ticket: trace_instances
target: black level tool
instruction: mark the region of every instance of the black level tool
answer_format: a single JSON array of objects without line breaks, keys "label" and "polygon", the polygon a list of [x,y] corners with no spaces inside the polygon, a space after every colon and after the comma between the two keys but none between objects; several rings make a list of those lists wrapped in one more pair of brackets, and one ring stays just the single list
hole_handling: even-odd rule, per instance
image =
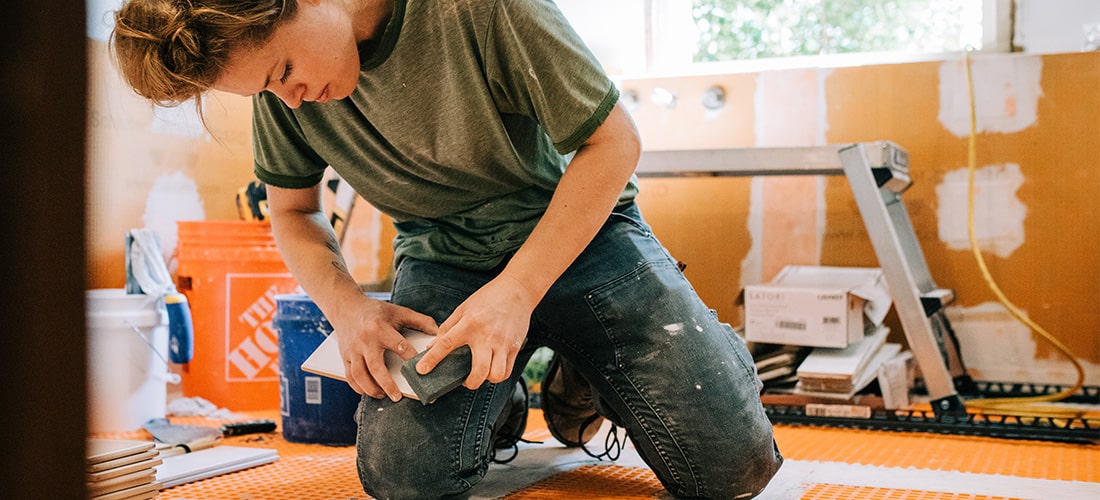
[{"label": "black level tool", "polygon": [[277,426],[273,420],[269,419],[259,419],[246,421],[227,423],[220,426],[223,436],[234,436],[257,433],[265,433],[275,431]]}]

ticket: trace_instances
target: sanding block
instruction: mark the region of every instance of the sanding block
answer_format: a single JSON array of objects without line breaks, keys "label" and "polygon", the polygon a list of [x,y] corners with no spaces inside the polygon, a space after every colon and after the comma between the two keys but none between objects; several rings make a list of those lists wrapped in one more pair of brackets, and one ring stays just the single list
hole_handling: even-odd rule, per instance
[{"label": "sanding block", "polygon": [[472,363],[472,354],[468,345],[462,345],[451,352],[428,374],[421,375],[416,370],[416,365],[428,350],[423,351],[403,363],[401,370],[408,384],[422,404],[430,404],[443,395],[461,385],[471,371]]}]

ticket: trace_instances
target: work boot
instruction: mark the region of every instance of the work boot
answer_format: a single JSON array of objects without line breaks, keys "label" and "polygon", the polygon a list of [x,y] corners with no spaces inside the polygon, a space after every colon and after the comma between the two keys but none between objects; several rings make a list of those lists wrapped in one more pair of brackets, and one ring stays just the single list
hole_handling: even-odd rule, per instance
[{"label": "work boot", "polygon": [[548,429],[554,438],[569,447],[581,447],[595,436],[599,430],[604,419],[597,412],[591,386],[575,368],[556,353],[552,357],[543,378],[541,388],[541,405]]},{"label": "work boot", "polygon": [[515,382],[511,398],[506,404],[493,426],[493,448],[496,450],[513,448],[522,437],[526,428],[528,412],[528,393],[526,385],[522,377]]}]

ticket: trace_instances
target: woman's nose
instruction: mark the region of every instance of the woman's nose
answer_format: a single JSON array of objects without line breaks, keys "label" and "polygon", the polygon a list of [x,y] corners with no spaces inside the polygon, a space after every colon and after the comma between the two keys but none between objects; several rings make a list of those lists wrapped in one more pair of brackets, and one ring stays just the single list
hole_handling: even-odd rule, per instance
[{"label": "woman's nose", "polygon": [[279,98],[291,109],[296,109],[301,105],[304,88],[300,85],[290,84],[288,85],[279,85],[272,89]]}]

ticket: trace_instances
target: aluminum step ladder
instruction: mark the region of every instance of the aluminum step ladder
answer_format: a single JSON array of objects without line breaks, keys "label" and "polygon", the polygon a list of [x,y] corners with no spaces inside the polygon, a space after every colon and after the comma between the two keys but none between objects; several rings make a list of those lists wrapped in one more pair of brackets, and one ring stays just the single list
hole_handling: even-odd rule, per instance
[{"label": "aluminum step ladder", "polygon": [[639,177],[703,176],[843,175],[847,178],[885,278],[910,349],[921,370],[936,415],[966,415],[966,410],[961,395],[976,395],[976,385],[967,373],[955,334],[943,309],[955,298],[952,290],[940,288],[933,281],[901,196],[911,183],[908,153],[889,140],[843,145],[771,148],[747,148],[643,152],[637,170]]}]

